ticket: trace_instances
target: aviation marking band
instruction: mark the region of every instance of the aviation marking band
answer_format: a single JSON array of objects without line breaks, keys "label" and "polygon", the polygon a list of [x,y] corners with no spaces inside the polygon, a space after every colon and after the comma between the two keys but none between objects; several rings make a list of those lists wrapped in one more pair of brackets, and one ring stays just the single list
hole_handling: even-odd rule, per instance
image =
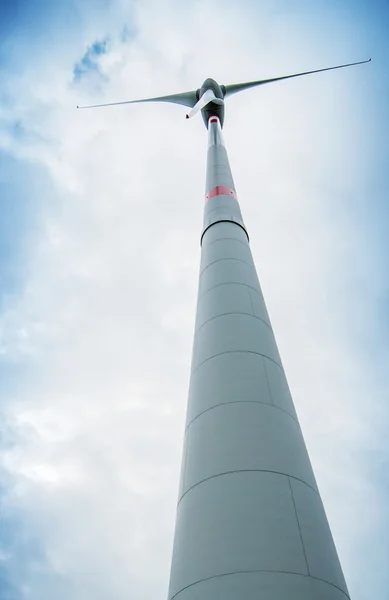
[{"label": "aviation marking band", "polygon": [[235,191],[227,186],[219,185],[212,188],[208,192],[205,197],[207,201],[208,200],[218,195],[226,195],[231,196],[236,200],[237,200],[237,196]]}]

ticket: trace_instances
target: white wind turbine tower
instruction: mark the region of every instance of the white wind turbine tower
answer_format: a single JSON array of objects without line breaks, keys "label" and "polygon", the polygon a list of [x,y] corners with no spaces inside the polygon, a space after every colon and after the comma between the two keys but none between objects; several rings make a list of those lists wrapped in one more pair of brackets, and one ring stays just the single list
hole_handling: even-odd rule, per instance
[{"label": "white wind turbine tower", "polygon": [[254,87],[290,78],[369,62],[355,63],[271,79],[223,86],[208,78],[199,90],[155,98],[98,105],[89,108],[140,102],[173,102],[190,108],[188,119],[201,111],[208,133],[208,149],[204,222],[201,238],[201,262],[190,386],[169,593],[170,600],[345,600],[349,595],[286,379],[249,246],[249,236],[242,217],[221,131],[224,123],[224,99],[232,94]]}]

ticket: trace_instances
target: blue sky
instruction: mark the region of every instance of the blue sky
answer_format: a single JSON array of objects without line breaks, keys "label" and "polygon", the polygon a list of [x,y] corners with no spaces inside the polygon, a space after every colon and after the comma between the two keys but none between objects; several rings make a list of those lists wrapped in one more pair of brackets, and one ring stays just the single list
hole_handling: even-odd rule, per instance
[{"label": "blue sky", "polygon": [[1,3],[0,24],[0,282],[0,400],[2,459],[0,577],[10,585],[9,600],[148,598],[166,595],[194,317],[206,139],[201,120],[188,124],[177,106],[120,107],[115,111],[76,112],[75,105],[178,92],[197,87],[210,75],[226,83],[294,72],[372,57],[372,64],[264,88],[230,100],[224,134],[258,270],[295,401],[353,600],[386,599],[388,543],[388,378],[389,280],[387,272],[388,236],[388,76],[387,71],[389,6],[384,2],[267,2],[194,3],[101,1]]},{"label": "blue sky", "polygon": [[73,73],[74,75],[74,80],[77,81],[81,79],[91,71],[95,71],[99,72],[99,68],[98,57],[107,52],[108,39],[95,41],[87,50],[79,62],[75,65]]}]

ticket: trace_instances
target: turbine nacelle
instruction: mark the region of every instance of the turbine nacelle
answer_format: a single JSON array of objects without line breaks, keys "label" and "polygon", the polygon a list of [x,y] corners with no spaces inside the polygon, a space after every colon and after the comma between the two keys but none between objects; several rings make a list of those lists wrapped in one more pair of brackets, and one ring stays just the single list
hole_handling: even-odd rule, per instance
[{"label": "turbine nacelle", "polygon": [[202,113],[203,120],[207,128],[208,126],[209,118],[213,115],[217,116],[220,121],[221,127],[223,127],[224,121],[224,99],[226,91],[224,86],[220,86],[213,78],[207,78],[204,82],[200,90],[200,94],[204,93],[207,89],[213,91],[215,96],[214,100],[203,108]]},{"label": "turbine nacelle", "polygon": [[199,89],[183,93],[139,100],[127,101],[88,106],[76,107],[79,108],[93,108],[125,104],[152,102],[166,102],[178,104],[186,106],[191,109],[185,117],[190,118],[201,112],[205,124],[208,129],[208,123],[211,116],[217,116],[222,127],[224,122],[224,99],[233,94],[258,86],[283,80],[311,74],[367,63],[372,59],[368,60],[305,72],[263,80],[259,80],[229,85],[219,85],[213,78],[207,78]]},{"label": "turbine nacelle", "polygon": [[224,120],[224,101],[225,91],[214,79],[208,78],[196,92],[197,102],[191,110],[185,117],[190,118],[201,112],[205,124],[207,128],[209,119],[213,114],[218,117],[222,127]]}]

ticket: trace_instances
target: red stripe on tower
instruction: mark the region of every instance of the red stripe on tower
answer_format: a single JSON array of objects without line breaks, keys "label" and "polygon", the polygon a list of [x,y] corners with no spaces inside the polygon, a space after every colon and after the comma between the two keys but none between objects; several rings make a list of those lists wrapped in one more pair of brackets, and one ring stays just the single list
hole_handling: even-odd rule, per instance
[{"label": "red stripe on tower", "polygon": [[208,200],[216,196],[221,195],[227,195],[232,197],[236,200],[237,200],[237,196],[235,191],[227,186],[219,185],[212,188],[208,192],[205,197],[207,201]]}]

